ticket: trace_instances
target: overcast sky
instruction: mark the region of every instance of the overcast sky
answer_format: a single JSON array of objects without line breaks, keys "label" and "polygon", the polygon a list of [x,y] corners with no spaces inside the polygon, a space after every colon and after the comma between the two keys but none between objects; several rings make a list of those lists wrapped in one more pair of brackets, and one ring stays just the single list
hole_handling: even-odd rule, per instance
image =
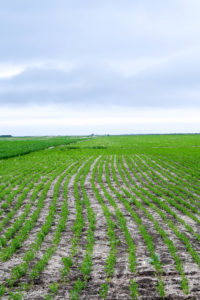
[{"label": "overcast sky", "polygon": [[200,0],[170,0],[166,1],[150,0],[100,0],[72,0],[42,0],[26,1],[7,0],[0,3],[0,134],[25,135],[61,135],[98,133],[99,134],[193,132],[200,132]]}]

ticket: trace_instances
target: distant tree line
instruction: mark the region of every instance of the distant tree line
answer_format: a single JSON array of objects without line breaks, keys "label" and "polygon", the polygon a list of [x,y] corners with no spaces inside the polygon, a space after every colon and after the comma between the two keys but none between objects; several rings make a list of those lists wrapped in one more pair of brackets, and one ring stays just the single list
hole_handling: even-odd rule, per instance
[{"label": "distant tree line", "polygon": [[11,137],[13,136],[11,135],[0,135],[0,138]]}]

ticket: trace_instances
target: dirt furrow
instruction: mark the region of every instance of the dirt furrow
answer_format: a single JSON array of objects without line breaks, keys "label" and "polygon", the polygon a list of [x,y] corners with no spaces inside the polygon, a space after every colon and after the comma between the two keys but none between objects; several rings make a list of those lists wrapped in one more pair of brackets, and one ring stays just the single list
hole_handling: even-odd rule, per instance
[{"label": "dirt furrow", "polygon": [[[89,198],[91,202],[91,206],[96,216],[95,242],[93,252],[93,262],[91,274],[87,287],[81,295],[80,299],[101,299],[99,294],[99,290],[102,284],[106,282],[106,278],[107,276],[105,270],[106,260],[109,254],[110,248],[107,232],[107,223],[101,205],[97,199],[94,192],[92,188],[91,181],[92,172],[95,164],[98,160],[97,158],[91,167],[90,171],[87,176],[84,185],[86,189]],[[113,208],[108,205],[110,212],[114,213]],[[100,188],[100,193],[102,197],[105,197],[103,193]],[[97,177],[95,184],[98,189],[99,185],[97,182]],[[106,298],[109,299],[109,296]]]},{"label": "dirt furrow", "polygon": [[[48,288],[51,283],[56,283],[60,282],[61,278],[61,270],[63,266],[62,262],[62,258],[70,255],[72,232],[71,230],[73,225],[76,218],[76,212],[74,190],[74,184],[75,178],[80,170],[83,168],[86,162],[84,162],[71,177],[67,186],[67,200],[69,213],[65,229],[62,233],[61,239],[57,248],[55,252],[48,262],[48,263],[44,271],[40,275],[37,281],[37,289],[35,285],[33,289],[30,289],[26,295],[25,299],[29,299],[33,297],[41,297],[42,300],[49,291],[49,288]],[[57,214],[52,228],[38,255],[37,260],[41,257],[44,251],[51,243],[53,233],[58,222],[59,216],[61,209],[62,202],[64,197],[63,192],[63,186],[65,182],[65,177],[61,184],[59,196],[58,201]],[[66,299],[62,297],[64,297],[65,292],[62,288],[59,292],[61,299]]]},{"label": "dirt furrow", "polygon": [[[182,181],[181,188],[183,192],[183,197],[185,192],[186,194],[187,192],[191,193],[197,198],[196,200],[197,202],[199,198],[200,200],[200,195],[195,192],[194,190],[190,190],[187,186],[184,185],[184,183],[192,185],[191,184],[191,182],[189,182],[185,179],[180,176],[178,177],[178,175],[172,172],[168,169],[162,167],[159,163],[154,160],[151,160],[155,166],[156,166],[165,172],[168,176],[173,177],[171,176],[175,177],[175,181],[177,176],[180,181],[180,178]],[[162,174],[156,170],[151,166],[148,163],[149,157],[147,161],[144,160],[142,156],[137,156],[143,163],[144,164],[145,164],[148,169],[152,170],[158,174],[158,175],[162,177]],[[170,180],[170,184],[176,185],[177,184],[173,181],[168,179],[169,182]],[[180,187],[180,183],[181,182],[177,183]]]},{"label": "dirt furrow", "polygon": [[[181,219],[186,222],[186,224],[190,225],[194,231],[195,233],[200,234],[200,225],[196,222],[189,216],[188,216],[181,211],[176,208],[176,207],[169,203],[163,198],[156,195],[157,198],[163,202],[166,203],[169,208],[175,213],[176,213],[177,217]],[[185,227],[185,226],[176,219],[169,213],[165,211],[165,215],[168,216],[166,217],[173,221],[173,223],[177,226],[180,231],[181,232],[185,233],[191,241],[192,244],[194,248],[198,251],[199,249],[199,242]],[[124,164],[130,176],[131,175],[133,178],[133,174],[130,170],[124,159],[123,160]],[[134,187],[128,178],[127,177],[127,181],[128,181],[130,186]],[[148,189],[149,192],[153,195],[155,196],[154,192]],[[198,219],[198,215],[193,213],[193,215],[197,217]],[[147,183],[144,178],[144,183]],[[153,183],[152,179],[149,180]],[[159,207],[156,203],[153,204],[157,205]],[[137,199],[139,199],[138,196]],[[161,210],[163,209],[161,208],[160,208]]]},{"label": "dirt furrow", "polygon": [[[16,210],[16,212],[13,217],[9,221],[3,229],[1,233],[2,236],[6,231],[6,230],[12,226],[12,224],[16,222],[16,220],[20,218],[23,214],[25,210],[25,208],[27,204],[31,204],[32,206],[27,216],[26,217],[27,220],[29,217],[34,211],[36,209],[37,201],[39,198],[41,194],[42,190],[41,189],[37,195],[37,197],[34,202],[35,203],[31,203],[31,200],[30,202],[33,192],[34,188],[38,186],[42,181],[44,178],[44,176],[42,176],[38,182],[34,184],[34,186],[28,193],[25,199],[24,199],[22,204],[18,210]],[[10,208],[9,210],[11,210]]]},{"label": "dirt furrow", "polygon": [[[166,172],[166,171],[170,173],[169,175],[175,177],[175,181],[178,176],[183,181],[183,185],[185,181],[186,184],[190,184],[191,189],[189,189],[186,187],[184,187],[185,190],[191,192],[197,197],[199,198],[200,196],[197,192],[196,194],[195,192],[192,188],[192,186],[196,186],[199,190],[200,187],[194,182],[191,183],[192,179],[192,177],[191,176],[191,181],[186,180],[188,179],[182,178],[182,177],[178,170],[177,170],[178,166],[177,164],[177,167],[172,166],[172,165],[165,161],[164,162],[166,165],[175,170],[179,173],[172,172],[171,170],[167,169],[160,164],[159,162],[154,160],[155,159],[149,158],[149,160],[150,160],[157,166],[165,172]],[[184,172],[183,172],[187,177],[188,175],[188,174]],[[141,159],[141,156],[140,157]]]},{"label": "dirt furrow", "polygon": [[[166,293],[170,294],[167,296],[171,296],[171,292],[173,291],[174,295],[179,294],[183,300],[185,296],[180,289],[180,276],[176,271],[173,259],[169,251],[167,245],[163,241],[160,235],[156,231],[152,223],[146,216],[143,211],[138,210],[134,205],[134,209],[140,216],[140,217],[148,229],[149,233],[152,235],[154,242],[156,251],[159,255],[161,262],[163,262],[163,268],[165,277]],[[153,218],[159,222],[159,225],[168,235],[177,249],[177,253],[181,259],[183,263],[184,271],[188,279],[190,278],[189,274],[194,274],[191,281],[189,281],[189,286],[192,297],[194,290],[193,292],[192,286],[194,285],[196,289],[198,276],[200,275],[200,271],[197,265],[191,256],[187,251],[185,246],[177,237],[174,233],[163,220],[159,215],[159,214],[152,209],[145,205],[146,210],[153,216]],[[134,195],[132,191],[126,187],[129,192]],[[125,164],[126,168],[129,167]]]},{"label": "dirt furrow", "polygon": [[[155,270],[152,264],[151,265],[149,254],[147,250],[147,247],[138,229],[138,226],[131,216],[130,212],[128,212],[124,205],[116,196],[110,189],[105,179],[104,184],[110,195],[114,198],[117,205],[120,210],[126,219],[127,223],[127,227],[133,239],[134,245],[135,243],[136,249],[137,271],[134,277],[134,281],[138,284],[139,298],[144,299],[151,299],[152,295],[154,295],[154,299],[158,299],[159,295],[156,287],[157,283],[157,279],[154,274]],[[124,194],[115,182],[113,178],[110,164],[110,177],[112,186],[120,193]],[[121,184],[122,187],[124,187],[124,184],[117,172],[117,178]],[[128,266],[128,259],[127,261],[127,268]]]},{"label": "dirt furrow", "polygon": [[51,206],[51,201],[53,197],[54,189],[54,187],[58,179],[66,170],[65,170],[60,174],[53,180],[45,198],[44,202],[44,206],[34,227],[29,233],[29,234],[28,238],[24,241],[22,247],[16,251],[12,257],[9,261],[1,262],[1,269],[0,278],[3,279],[3,283],[7,277],[8,278],[12,268],[23,262],[23,257],[24,253],[28,250],[30,246],[34,241],[43,224],[45,223],[46,216],[48,215],[50,204]]}]

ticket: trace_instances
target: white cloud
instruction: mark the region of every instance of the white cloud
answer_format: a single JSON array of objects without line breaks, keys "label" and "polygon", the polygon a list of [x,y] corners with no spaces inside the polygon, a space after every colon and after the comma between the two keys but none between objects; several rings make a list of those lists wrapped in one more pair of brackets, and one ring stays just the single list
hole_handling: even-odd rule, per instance
[{"label": "white cloud", "polygon": [[6,64],[8,65],[2,64],[0,64],[0,79],[6,79],[11,78],[24,72],[25,68],[25,67],[21,65],[20,67],[20,65],[16,66],[17,65],[12,65]]},{"label": "white cloud", "polygon": [[108,133],[112,134],[135,133],[153,133],[176,132],[196,132],[200,131],[200,110],[188,109],[190,110],[178,109],[155,109],[149,108],[127,109],[124,107],[113,106],[105,111],[101,108],[95,109],[89,108],[86,110],[67,108],[62,106],[37,106],[21,109],[17,108],[10,110],[7,107],[0,111],[0,122],[1,134],[6,134],[10,133],[16,135],[26,135],[28,131],[30,135],[65,134],[88,134],[92,132],[100,134]]},{"label": "white cloud", "polygon": [[20,1],[20,5],[12,0],[8,0],[3,2],[0,13],[0,34],[1,38],[0,61],[0,120],[1,130],[15,132],[19,134],[50,133],[68,132],[73,134],[73,126],[76,130],[85,131],[96,130],[103,133],[105,129],[115,133],[139,131],[153,132],[162,131],[199,131],[198,117],[194,110],[199,113],[200,105],[200,89],[199,85],[200,71],[200,24],[199,11],[200,5],[198,0],[140,1],[122,0],[82,1],[78,0],[70,1],[61,0],[58,5],[53,1],[46,0],[40,1],[36,0],[29,3],[25,0]]},{"label": "white cloud", "polygon": [[49,60],[44,60],[46,61],[35,61],[25,62],[17,64],[18,63],[1,63],[0,61],[0,79],[9,79],[16,76],[21,74],[27,70],[28,69],[51,69],[63,71],[68,73],[69,72],[74,69],[75,65],[76,65],[74,62],[70,61]]}]

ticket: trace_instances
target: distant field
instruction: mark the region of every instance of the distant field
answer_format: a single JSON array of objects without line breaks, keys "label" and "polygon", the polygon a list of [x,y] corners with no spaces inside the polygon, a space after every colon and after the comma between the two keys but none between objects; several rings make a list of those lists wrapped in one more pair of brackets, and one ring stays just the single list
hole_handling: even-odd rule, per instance
[{"label": "distant field", "polygon": [[69,144],[74,143],[82,139],[79,137],[34,137],[20,138],[11,137],[7,138],[0,138],[0,159],[3,158],[13,157],[14,156],[26,154],[35,151],[42,150],[49,147],[61,145],[65,145]]},{"label": "distant field", "polygon": [[[199,182],[200,150],[200,135],[149,135],[145,136],[112,136],[96,137],[76,143],[70,138],[26,140],[2,140],[1,157],[6,157],[13,154],[18,156],[0,160],[0,296],[4,299],[141,299],[200,299],[200,186]],[[23,155],[22,149],[27,145],[29,154]],[[16,145],[16,152],[12,152],[11,145]]]}]

